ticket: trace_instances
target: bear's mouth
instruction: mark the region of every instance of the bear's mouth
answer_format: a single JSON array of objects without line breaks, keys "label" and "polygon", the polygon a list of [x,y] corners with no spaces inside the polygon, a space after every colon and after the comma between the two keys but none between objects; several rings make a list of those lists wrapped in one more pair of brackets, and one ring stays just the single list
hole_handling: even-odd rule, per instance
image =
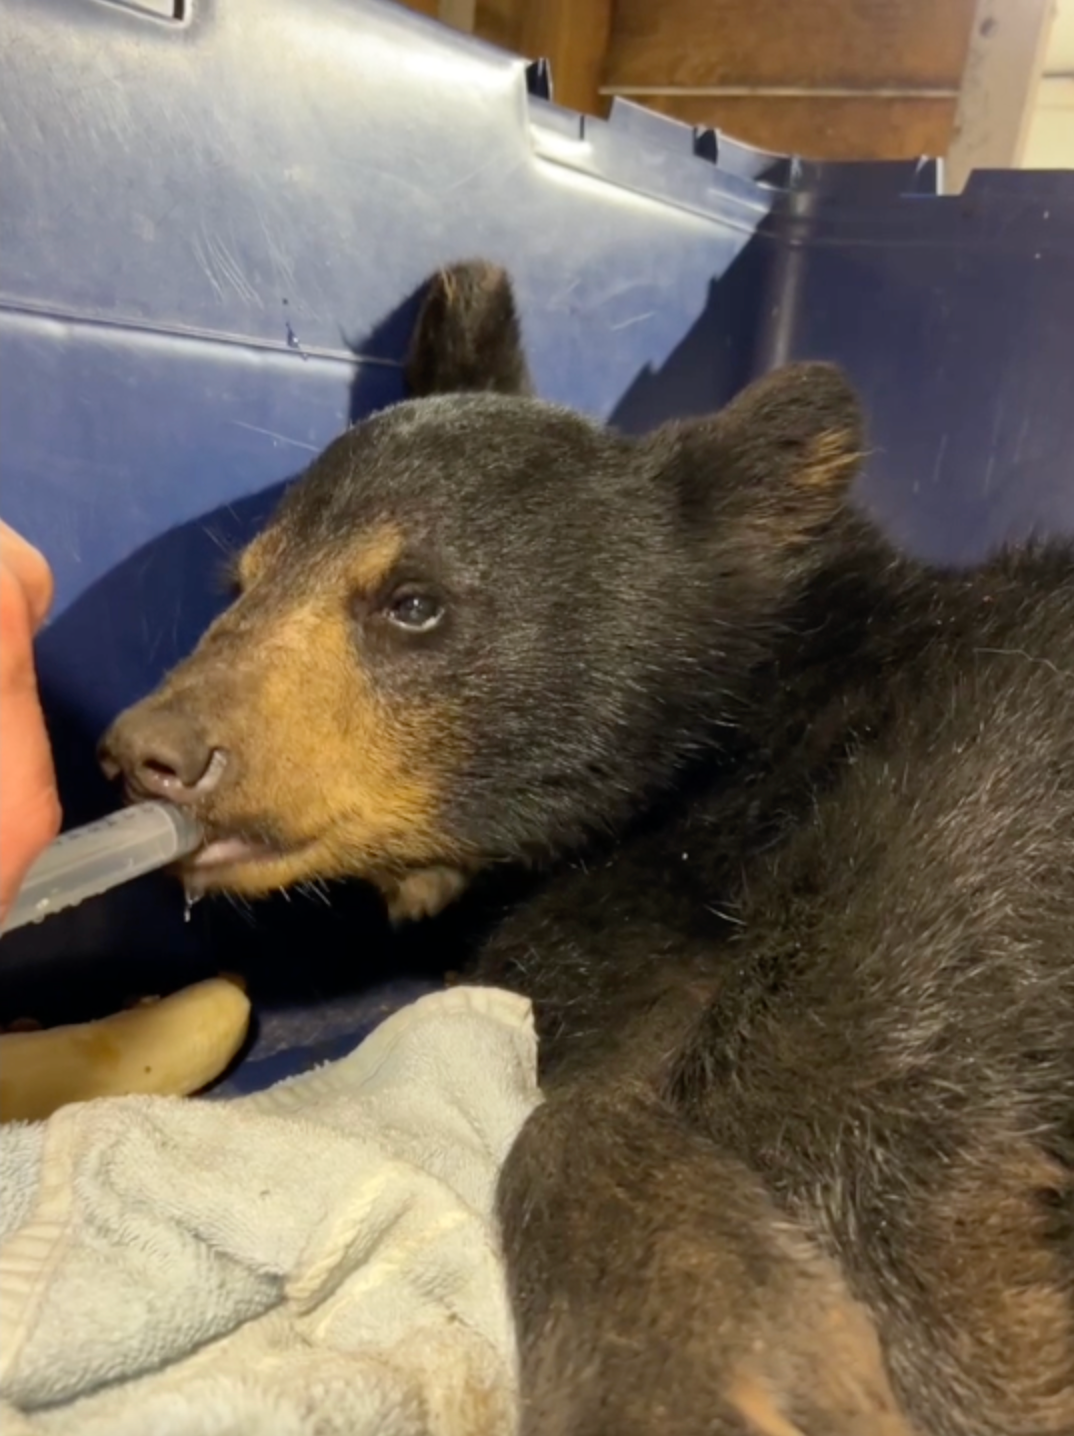
[{"label": "bear's mouth", "polygon": [[253,861],[262,861],[283,856],[279,848],[266,843],[239,835],[212,837],[188,859],[187,866],[198,871],[210,871],[215,868],[232,866]]},{"label": "bear's mouth", "polygon": [[301,849],[289,848],[260,836],[253,836],[239,832],[210,832],[202,846],[182,862],[180,873],[188,895],[198,897],[211,890],[229,887],[229,880],[241,870],[247,871],[285,862],[293,858]]}]

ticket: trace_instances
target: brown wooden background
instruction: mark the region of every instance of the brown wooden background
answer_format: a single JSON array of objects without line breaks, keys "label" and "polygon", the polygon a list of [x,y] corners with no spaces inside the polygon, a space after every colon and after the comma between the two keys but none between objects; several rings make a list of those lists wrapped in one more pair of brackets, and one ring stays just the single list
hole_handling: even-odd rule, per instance
[{"label": "brown wooden background", "polygon": [[[603,114],[617,92],[692,124],[715,125],[752,144],[821,158],[895,158],[947,152],[975,8],[974,0],[476,0],[475,30],[482,38],[530,57],[551,59],[557,101],[585,112]],[[415,8],[436,15],[438,0],[406,0]]]}]

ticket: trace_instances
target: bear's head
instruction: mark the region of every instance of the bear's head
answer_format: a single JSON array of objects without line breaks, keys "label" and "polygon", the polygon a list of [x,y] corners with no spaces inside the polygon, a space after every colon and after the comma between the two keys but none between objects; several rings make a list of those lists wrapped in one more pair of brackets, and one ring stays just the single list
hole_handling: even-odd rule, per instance
[{"label": "bear's head", "polygon": [[[163,797],[189,805],[205,826],[208,842],[187,868],[187,884],[254,895],[310,879],[358,875],[390,890],[409,875],[430,869],[467,873],[499,861],[543,859],[623,821],[734,721],[737,698],[801,587],[821,564],[861,452],[861,423],[855,396],[839,372],[823,364],[786,368],[756,383],[719,414],[628,440],[566,410],[515,393],[457,393],[410,399],[337,438],[286,495],[274,519],[237,559],[235,600],[158,690],[120,717],[102,741],[102,761],[134,797]],[[507,353],[523,389],[528,380],[521,355]]]}]

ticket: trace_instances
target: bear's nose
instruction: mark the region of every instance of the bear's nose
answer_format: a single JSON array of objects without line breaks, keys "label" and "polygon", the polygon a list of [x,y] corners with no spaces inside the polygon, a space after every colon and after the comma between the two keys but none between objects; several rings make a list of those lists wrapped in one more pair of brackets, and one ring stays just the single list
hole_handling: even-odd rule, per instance
[{"label": "bear's nose", "polygon": [[102,739],[98,749],[98,758],[108,778],[124,777],[128,789],[134,797],[162,798],[175,803],[193,802],[211,792],[218,784],[226,765],[226,756],[222,750],[211,745],[192,722],[179,713],[167,710],[146,711],[135,708],[120,717]]}]

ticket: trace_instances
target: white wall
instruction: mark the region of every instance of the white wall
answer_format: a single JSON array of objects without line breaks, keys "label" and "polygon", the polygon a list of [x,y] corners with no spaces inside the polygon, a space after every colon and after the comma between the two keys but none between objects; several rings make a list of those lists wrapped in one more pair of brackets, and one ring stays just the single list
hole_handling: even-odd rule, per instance
[{"label": "white wall", "polygon": [[1022,167],[1037,169],[1074,168],[1074,0],[1057,0],[1056,11],[1047,49],[1042,78],[1037,90],[1022,161]]}]

